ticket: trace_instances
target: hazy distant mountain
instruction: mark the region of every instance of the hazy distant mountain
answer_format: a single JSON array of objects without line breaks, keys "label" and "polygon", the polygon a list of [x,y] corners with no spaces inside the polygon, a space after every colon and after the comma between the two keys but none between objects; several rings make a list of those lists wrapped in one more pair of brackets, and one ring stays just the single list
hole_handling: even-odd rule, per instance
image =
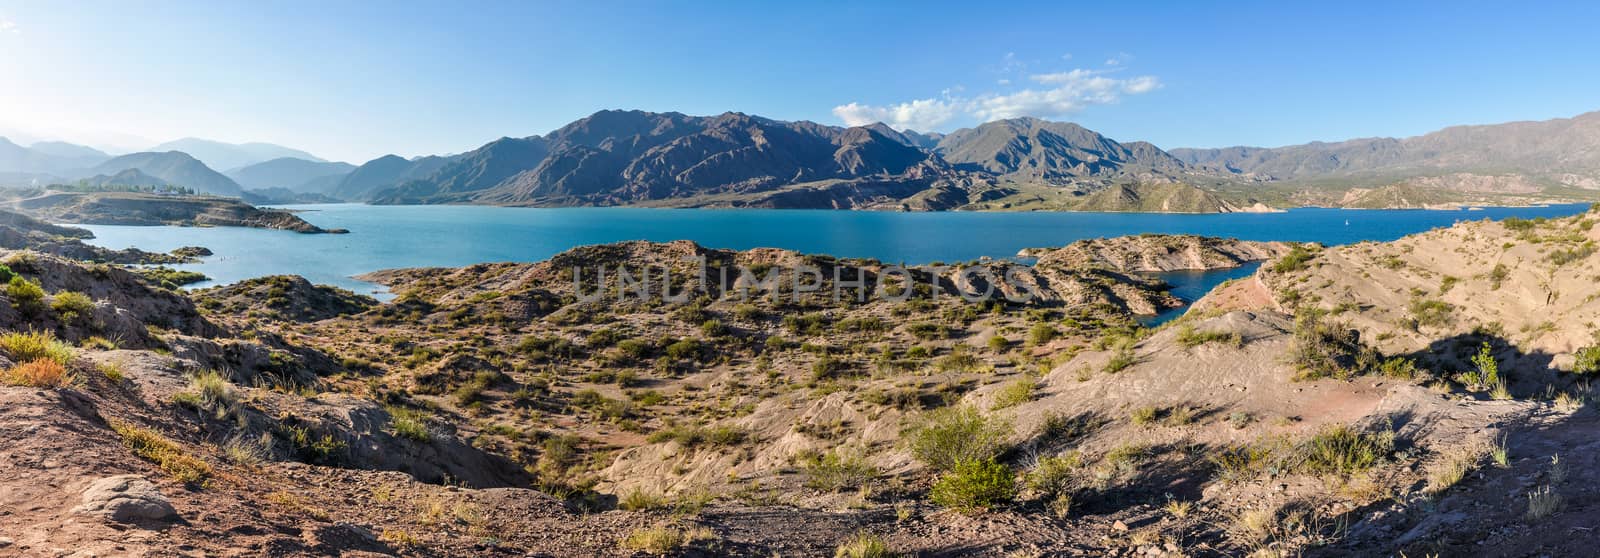
[{"label": "hazy distant mountain", "polygon": [[345,176],[326,193],[335,198],[352,201],[369,201],[375,192],[395,187],[404,182],[427,177],[449,162],[450,158],[435,156],[421,157],[411,160],[390,154],[370,161],[356,168]]},{"label": "hazy distant mountain", "polygon": [[326,192],[331,186],[336,185],[339,179],[353,171],[357,167],[343,162],[320,162],[290,157],[285,157],[247,166],[224,173],[245,189],[258,190],[281,188],[296,192]]},{"label": "hazy distant mountain", "polygon": [[113,176],[128,169],[136,169],[144,174],[163,180],[168,184],[192,189],[198,192],[234,197],[241,196],[242,190],[238,184],[185,153],[177,151],[135,153],[114,158],[95,167],[93,173]]},{"label": "hazy distant mountain", "polygon": [[112,158],[108,154],[91,147],[59,141],[44,141],[32,144],[30,148],[36,152],[56,157],[81,161],[91,162],[82,166],[91,166]]},{"label": "hazy distant mountain", "polygon": [[1571,118],[1532,122],[1516,122],[1494,125],[1458,126],[1411,138],[1366,138],[1333,143],[1318,142],[1277,148],[1233,147],[1213,149],[1173,149],[1172,155],[1189,163],[1232,172],[1282,180],[1340,177],[1440,175],[1459,172],[1495,174],[1518,173],[1560,180],[1573,177],[1557,176],[1574,173],[1590,180],[1600,178],[1600,112],[1591,112]]},{"label": "hazy distant mountain", "polygon": [[18,145],[0,136],[0,172],[13,173],[32,173],[67,174],[77,170],[92,167],[108,159],[108,155],[91,148],[60,142],[41,142],[28,147]]},{"label": "hazy distant mountain", "polygon": [[234,144],[197,138],[184,138],[155,146],[145,151],[150,152],[182,151],[201,161],[209,167],[219,170],[231,170],[275,159],[287,157],[319,162],[325,161],[304,151],[267,143],[254,143]]}]

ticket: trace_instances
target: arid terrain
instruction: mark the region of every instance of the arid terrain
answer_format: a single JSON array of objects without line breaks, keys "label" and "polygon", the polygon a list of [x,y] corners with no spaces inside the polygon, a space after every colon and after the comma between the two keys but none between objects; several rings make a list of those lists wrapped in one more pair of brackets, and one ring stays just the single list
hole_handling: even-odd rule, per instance
[{"label": "arid terrain", "polygon": [[[1389,242],[1332,247],[1145,235],[1025,251],[1036,262],[978,261],[904,272],[882,263],[765,249],[736,252],[683,243],[631,242],[573,249],[541,263],[384,271],[370,275],[398,295],[389,303],[282,275],[186,293],[85,251],[80,232],[17,216],[5,222],[5,302],[0,311],[0,555],[39,556],[463,556],[825,555],[844,556],[1585,555],[1595,546],[1592,375],[1600,372],[1597,213],[1562,219],[1467,222]],[[1140,272],[1231,267],[1261,260],[1259,272],[1219,287],[1175,321],[1145,329],[1136,318],[1185,304]],[[618,280],[618,269],[671,276],[637,291]]]}]

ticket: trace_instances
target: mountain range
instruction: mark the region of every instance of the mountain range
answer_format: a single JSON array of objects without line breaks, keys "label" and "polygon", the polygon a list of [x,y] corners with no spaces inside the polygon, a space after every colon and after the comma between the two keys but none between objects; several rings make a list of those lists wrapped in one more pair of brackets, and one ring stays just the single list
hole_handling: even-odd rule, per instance
[{"label": "mountain range", "polygon": [[325,162],[324,160],[304,151],[273,144],[256,142],[236,144],[190,137],[172,141],[157,145],[146,150],[152,152],[179,151],[186,153],[206,164],[210,168],[222,171],[231,171],[255,164],[282,158],[292,158],[315,162]]},{"label": "mountain range", "polygon": [[271,200],[295,196],[385,204],[621,205],[894,209],[1050,209],[1209,212],[1292,206],[1411,207],[1466,203],[1505,204],[1600,199],[1600,112],[1547,121],[1454,127],[1411,138],[1370,138],[1272,148],[1162,149],[1145,141],[1120,142],[1076,124],[1028,118],[999,120],[945,134],[895,130],[882,124],[853,127],[782,121],[733,112],[712,116],[607,109],[540,136],[504,137],[462,154],[409,158],[389,154],[358,166],[324,161],[302,151],[264,143],[233,144],[189,138],[158,146],[167,149],[115,157],[71,143],[39,143],[25,148],[0,138],[0,181],[44,177],[109,185],[148,180],[226,196],[272,191]]}]

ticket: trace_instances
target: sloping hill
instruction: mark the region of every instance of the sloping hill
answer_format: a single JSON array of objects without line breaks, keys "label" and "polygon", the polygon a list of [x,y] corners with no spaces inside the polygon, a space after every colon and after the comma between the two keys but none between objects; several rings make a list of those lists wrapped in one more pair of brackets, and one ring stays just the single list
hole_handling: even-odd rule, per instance
[{"label": "sloping hill", "polygon": [[427,177],[449,162],[449,158],[434,156],[422,157],[410,160],[394,155],[386,155],[361,165],[344,176],[326,194],[336,198],[351,201],[366,201],[371,199],[375,193],[395,186],[403,182]]},{"label": "sloping hill", "polygon": [[215,171],[186,153],[176,151],[135,153],[114,158],[94,168],[93,172],[97,174],[114,175],[130,169],[135,169],[146,175],[160,179],[171,185],[186,187],[202,193],[233,197],[237,197],[243,193],[241,187],[231,179]]},{"label": "sloping hill", "polygon": [[943,137],[935,149],[945,160],[960,167],[978,169],[1019,180],[1049,181],[1077,177],[1124,175],[1147,171],[1178,173],[1185,169],[1183,163],[1150,144],[1139,142],[1124,145],[1097,133],[1072,123],[1046,121],[1033,118],[1019,118],[989,122],[975,128],[959,130]]}]

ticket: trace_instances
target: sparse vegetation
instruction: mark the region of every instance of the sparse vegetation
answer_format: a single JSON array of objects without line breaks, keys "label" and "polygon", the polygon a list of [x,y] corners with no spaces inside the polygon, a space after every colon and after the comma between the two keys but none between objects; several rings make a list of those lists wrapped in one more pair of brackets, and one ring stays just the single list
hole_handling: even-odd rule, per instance
[{"label": "sparse vegetation", "polygon": [[1207,331],[1197,331],[1192,324],[1183,324],[1180,328],[1175,338],[1178,343],[1187,348],[1192,348],[1211,343],[1217,343],[1236,348],[1241,347],[1244,341],[1241,335],[1237,332]]},{"label": "sparse vegetation", "polygon": [[671,526],[659,526],[655,527],[637,529],[631,532],[623,539],[621,546],[626,549],[661,555],[674,553],[690,545],[716,538],[709,530],[702,528],[682,528]]},{"label": "sparse vegetation", "polygon": [[128,423],[113,420],[109,424],[121,438],[125,446],[137,456],[156,464],[176,480],[186,483],[194,484],[202,482],[212,475],[212,470],[209,464],[186,453],[181,446],[153,430],[138,427]]},{"label": "sparse vegetation", "polygon": [[833,492],[861,487],[879,474],[878,469],[870,464],[860,452],[841,449],[822,453],[813,451],[796,457],[806,478],[805,485],[810,488],[827,492]]},{"label": "sparse vegetation", "polygon": [[881,538],[866,532],[862,532],[855,535],[837,547],[834,554],[834,558],[892,558],[897,556]]}]

